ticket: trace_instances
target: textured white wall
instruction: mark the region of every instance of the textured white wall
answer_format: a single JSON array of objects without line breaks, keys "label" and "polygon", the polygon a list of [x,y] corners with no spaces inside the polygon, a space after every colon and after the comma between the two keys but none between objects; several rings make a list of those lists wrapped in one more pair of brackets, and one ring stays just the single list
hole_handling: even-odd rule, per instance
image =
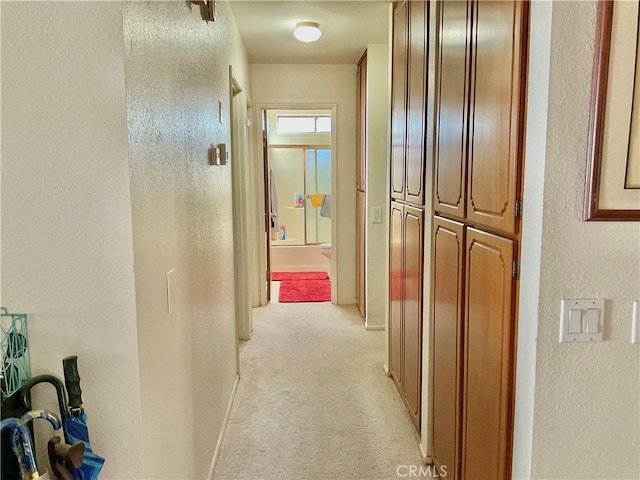
[{"label": "textured white wall", "polygon": [[[636,222],[585,222],[581,220],[586,159],[596,8],[595,2],[554,2],[552,10],[546,143],[539,144],[539,152],[529,144],[527,161],[545,161],[543,186],[534,176],[525,177],[543,187],[543,207],[524,211],[525,232],[541,228],[539,298],[536,291],[521,290],[521,301],[529,307],[520,311],[520,325],[537,321],[532,458],[531,477],[540,479],[605,478],[640,478],[640,347],[630,343],[631,303],[640,293],[640,225]],[[563,298],[607,298],[604,343],[558,344],[560,303]],[[545,66],[540,72],[530,71],[531,88],[540,88],[535,75],[545,74]]]},{"label": "textured white wall", "polygon": [[296,104],[312,104],[337,105],[337,146],[336,171],[332,173],[337,180],[337,185],[332,186],[336,194],[332,199],[332,210],[337,213],[336,231],[331,233],[338,240],[333,243],[333,254],[336,258],[339,286],[337,293],[337,303],[344,304],[355,303],[355,157],[356,97],[356,65],[279,65],[253,64],[251,70],[253,99],[256,104],[278,104],[290,106]]},{"label": "textured white wall", "polygon": [[[207,476],[237,374],[234,290],[231,166],[210,166],[206,159],[210,143],[230,143],[229,63],[233,65],[243,86],[250,87],[248,62],[237,42],[235,27],[227,2],[218,2],[218,20],[208,24],[201,20],[197,6],[191,12],[184,2],[129,2],[124,9],[124,27],[134,249],[139,340],[145,474],[149,478],[202,478]],[[175,309],[169,316],[166,306],[166,273],[175,268]],[[224,124],[218,120],[218,101],[223,104]]]},{"label": "textured white wall", "polygon": [[[140,426],[141,415],[135,304],[122,33],[122,8],[120,3],[2,2],[2,305],[12,311],[28,313],[32,370],[34,374],[50,373],[62,378],[62,357],[77,354],[83,394],[94,451],[107,458],[102,478],[143,478]],[[42,385],[34,399],[34,406],[59,411],[50,388]],[[45,453],[41,434],[38,446],[40,453]],[[48,468],[48,460],[39,467]]]},{"label": "textured white wall", "polygon": [[[367,106],[368,135],[367,140],[368,163],[367,168],[367,257],[366,326],[378,328],[385,326],[386,308],[385,303],[386,295],[386,263],[388,204],[387,186],[388,182],[388,160],[389,156],[388,143],[389,101],[388,103],[389,49],[387,44],[368,44],[367,49],[367,87],[368,91]],[[382,223],[372,223],[372,207],[380,208],[382,215]]]}]

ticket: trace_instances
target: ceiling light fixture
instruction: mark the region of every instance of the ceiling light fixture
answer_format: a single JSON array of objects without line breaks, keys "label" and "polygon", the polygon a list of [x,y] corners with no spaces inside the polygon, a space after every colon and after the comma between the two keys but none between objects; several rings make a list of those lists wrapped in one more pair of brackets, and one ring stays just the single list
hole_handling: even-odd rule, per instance
[{"label": "ceiling light fixture", "polygon": [[317,22],[300,22],[296,24],[296,28],[294,31],[294,35],[296,39],[302,42],[308,43],[313,42],[319,39],[321,35],[321,31]]}]

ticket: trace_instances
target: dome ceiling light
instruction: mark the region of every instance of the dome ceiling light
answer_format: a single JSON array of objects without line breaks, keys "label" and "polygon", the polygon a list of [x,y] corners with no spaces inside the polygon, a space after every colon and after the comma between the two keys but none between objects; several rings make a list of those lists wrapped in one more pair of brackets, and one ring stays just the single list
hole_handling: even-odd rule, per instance
[{"label": "dome ceiling light", "polygon": [[302,42],[308,43],[313,42],[319,39],[321,35],[321,32],[319,27],[319,23],[315,22],[300,22],[296,24],[296,28],[294,31],[294,35],[296,39]]}]

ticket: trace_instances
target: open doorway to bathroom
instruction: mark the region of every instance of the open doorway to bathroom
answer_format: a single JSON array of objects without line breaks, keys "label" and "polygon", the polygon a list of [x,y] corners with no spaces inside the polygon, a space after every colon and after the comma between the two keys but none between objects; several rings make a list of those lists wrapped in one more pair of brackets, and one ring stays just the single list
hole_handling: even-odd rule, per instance
[{"label": "open doorway to bathroom", "polygon": [[[265,144],[265,189],[268,197],[266,202],[269,220],[268,271],[273,280],[271,284],[271,301],[327,301],[331,300],[331,244],[332,232],[331,209],[332,165],[332,111],[328,109],[309,109],[303,110],[281,109],[267,109],[263,118],[266,126]],[[316,272],[314,285],[300,283],[308,281],[301,272]],[[318,280],[321,271],[326,273],[325,281]],[[294,294],[285,292],[285,288],[295,290]],[[294,287],[290,281],[298,282]],[[283,289],[281,298],[280,285]]]}]

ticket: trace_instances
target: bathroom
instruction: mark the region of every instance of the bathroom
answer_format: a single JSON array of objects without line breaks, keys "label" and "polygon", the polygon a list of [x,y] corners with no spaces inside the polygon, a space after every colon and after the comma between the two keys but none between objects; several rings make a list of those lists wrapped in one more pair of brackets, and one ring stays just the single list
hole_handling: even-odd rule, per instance
[{"label": "bathroom", "polygon": [[270,171],[270,186],[272,227],[271,234],[271,272],[298,271],[326,271],[330,276],[331,238],[330,198],[331,186],[331,110],[267,110],[268,152]]}]

